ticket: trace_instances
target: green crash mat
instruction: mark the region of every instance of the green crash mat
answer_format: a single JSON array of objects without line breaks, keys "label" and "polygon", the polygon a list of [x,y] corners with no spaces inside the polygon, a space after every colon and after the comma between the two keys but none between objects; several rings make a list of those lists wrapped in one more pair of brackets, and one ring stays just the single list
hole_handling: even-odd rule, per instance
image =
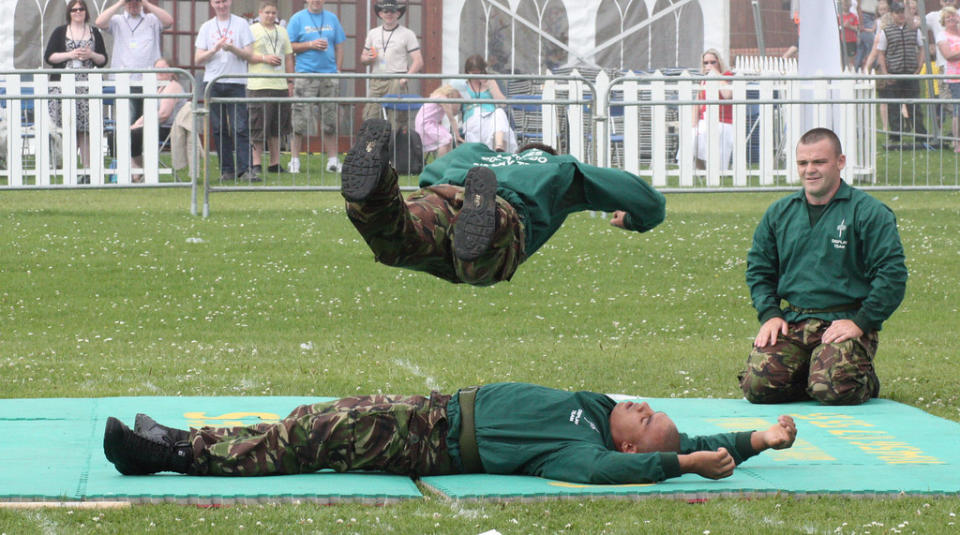
[{"label": "green crash mat", "polygon": [[526,476],[502,476],[481,474],[427,477],[421,480],[425,485],[452,499],[519,500],[536,500],[562,497],[609,496],[629,498],[668,497],[700,499],[721,495],[746,496],[779,493],[863,495],[959,493],[960,486],[960,424],[928,414],[918,409],[882,398],[859,406],[826,406],[811,402],[780,405],[754,405],[743,400],[721,399],[646,399],[653,409],[666,412],[677,424],[681,432],[694,435],[768,428],[775,423],[779,414],[791,414],[797,423],[798,437],[793,449],[777,451],[769,450],[746,461],[728,479],[710,480],[691,474],[654,484],[612,485],[576,484]]},{"label": "green crash mat", "polygon": [[137,412],[147,413],[163,424],[178,427],[248,425],[282,418],[298,405],[336,399],[309,397],[128,397],[122,398],[36,399],[0,399],[0,458],[4,461],[0,476],[0,501],[67,501],[88,500],[217,504],[289,501],[306,501],[322,503],[354,502],[380,504],[423,496],[409,477],[374,473],[339,474],[331,472],[286,476],[246,478],[240,477],[190,477],[173,474],[145,476],[123,476],[104,458],[102,443],[106,417],[115,416],[131,426]]},{"label": "green crash mat", "polygon": [[[471,475],[425,477],[421,482],[452,499],[529,500],[595,496],[629,497],[667,496],[694,499],[722,495],[748,496],[775,493],[870,495],[898,493],[935,494],[960,493],[960,425],[893,401],[875,400],[857,407],[829,407],[813,403],[781,405],[752,405],[743,400],[693,399],[647,399],[654,409],[666,411],[685,433],[700,434],[767,428],[781,413],[794,415],[800,436],[791,450],[768,451],[747,461],[729,478],[715,481],[689,475],[655,484],[615,485],[585,485],[524,476]],[[0,501],[70,501],[89,500],[218,504],[286,501],[388,503],[422,496],[408,477],[371,473],[338,474],[330,472],[292,476],[249,478],[191,477],[169,474],[138,477],[120,475],[102,455],[102,434],[106,416],[116,416],[131,426],[136,412],[146,412],[164,424],[180,427],[246,425],[278,419],[300,404],[334,399],[307,397],[134,397],[83,399],[0,399],[0,456],[5,462],[0,474]]]}]

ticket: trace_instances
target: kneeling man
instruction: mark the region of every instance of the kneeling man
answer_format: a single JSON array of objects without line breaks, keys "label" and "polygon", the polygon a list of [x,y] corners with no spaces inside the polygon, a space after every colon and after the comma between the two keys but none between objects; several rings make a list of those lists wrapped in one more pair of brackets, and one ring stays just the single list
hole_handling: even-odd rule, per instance
[{"label": "kneeling man", "polygon": [[740,373],[740,384],[746,398],[753,403],[776,403],[812,399],[828,404],[860,404],[878,395],[880,385],[873,364],[878,342],[877,332],[904,298],[907,272],[894,212],[866,193],[849,186],[840,177],[846,161],[838,138],[830,129],[816,128],[802,135],[797,147],[797,165],[804,189],[776,202],[767,210],[755,232],[747,260],[746,279],[761,326],[744,372]]}]

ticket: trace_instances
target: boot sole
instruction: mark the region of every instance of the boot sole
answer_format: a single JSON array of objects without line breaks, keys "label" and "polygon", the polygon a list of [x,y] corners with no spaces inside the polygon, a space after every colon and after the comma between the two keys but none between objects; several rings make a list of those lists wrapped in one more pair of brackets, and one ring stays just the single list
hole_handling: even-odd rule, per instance
[{"label": "boot sole", "polygon": [[155,440],[172,444],[189,440],[189,432],[164,426],[158,423],[147,415],[142,413],[138,413],[135,418],[135,424],[133,430],[135,434],[139,434]]},{"label": "boot sole", "polygon": [[391,133],[391,127],[389,122],[381,119],[370,119],[363,123],[358,134],[357,140],[344,158],[341,171],[341,192],[343,197],[350,202],[357,202],[365,200],[376,187],[389,164],[389,156],[388,151]]},{"label": "boot sole", "polygon": [[496,228],[496,202],[497,180],[495,174],[487,167],[475,167],[468,171],[465,181],[465,189],[463,206],[454,224],[454,254],[460,259],[466,261],[473,261],[480,257],[490,246]]}]

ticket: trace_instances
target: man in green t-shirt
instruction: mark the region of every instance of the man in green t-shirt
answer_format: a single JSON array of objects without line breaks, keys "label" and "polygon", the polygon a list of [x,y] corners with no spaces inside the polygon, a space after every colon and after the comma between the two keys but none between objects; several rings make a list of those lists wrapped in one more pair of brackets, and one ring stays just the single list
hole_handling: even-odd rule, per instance
[{"label": "man in green t-shirt", "polygon": [[907,272],[894,212],[866,193],[848,186],[840,177],[846,161],[839,140],[833,131],[818,127],[802,135],[797,147],[797,165],[804,189],[772,204],[764,215],[755,232],[747,260],[746,279],[761,326],[740,381],[746,399],[756,403],[774,403],[813,399],[829,404],[858,404],[877,396],[880,384],[872,364],[878,344],[877,332],[904,298]]},{"label": "man in green t-shirt", "polygon": [[137,416],[133,431],[112,416],[107,422],[104,438],[104,455],[122,474],[138,476],[167,470],[192,475],[251,476],[307,473],[329,468],[339,472],[369,470],[414,476],[466,473],[516,474],[590,484],[614,484],[656,482],[691,472],[713,480],[730,476],[737,465],[767,448],[782,449],[791,447],[798,433],[793,419],[785,414],[766,430],[696,436],[681,434],[666,413],[653,411],[646,402],[620,401],[591,391],[569,392],[526,383],[498,383],[462,389],[450,396],[434,392],[429,396],[359,396],[299,407],[281,421],[250,426],[181,430],[164,427],[143,414]]},{"label": "man in green t-shirt", "polygon": [[486,286],[511,278],[519,265],[550,239],[570,213],[587,210],[612,212],[611,225],[643,233],[661,223],[665,216],[665,198],[639,177],[621,170],[601,168],[581,163],[571,156],[557,154],[543,144],[514,154],[497,153],[478,143],[464,144],[428,165],[420,176],[420,189],[404,200],[400,193],[396,171],[389,166],[390,123],[379,119],[364,121],[356,143],[346,156],[342,173],[342,193],[345,198],[347,214],[381,263],[430,273],[451,282]]}]

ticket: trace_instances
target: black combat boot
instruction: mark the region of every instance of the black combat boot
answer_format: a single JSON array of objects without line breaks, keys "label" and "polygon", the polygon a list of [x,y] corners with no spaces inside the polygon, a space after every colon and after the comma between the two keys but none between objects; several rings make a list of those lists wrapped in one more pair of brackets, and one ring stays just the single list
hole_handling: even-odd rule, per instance
[{"label": "black combat boot", "polygon": [[184,441],[171,445],[138,434],[115,418],[109,417],[106,424],[104,438],[104,452],[107,459],[114,464],[117,470],[125,475],[145,475],[163,471],[170,471],[187,474],[193,460],[192,447]]},{"label": "black combat boot", "polygon": [[391,134],[391,126],[388,121],[381,119],[367,119],[361,126],[355,143],[344,158],[341,173],[342,188],[341,193],[346,200],[352,202],[360,202],[366,199],[389,174],[389,150]]},{"label": "black combat boot", "polygon": [[158,423],[146,414],[138,413],[135,418],[134,432],[148,438],[157,441],[161,441],[169,445],[173,445],[180,442],[187,442],[189,439],[189,431],[164,426]]},{"label": "black combat boot", "polygon": [[474,261],[489,248],[496,229],[496,203],[497,181],[495,174],[488,167],[474,167],[468,171],[465,180],[463,205],[454,224],[454,254],[460,259],[466,261]]}]

